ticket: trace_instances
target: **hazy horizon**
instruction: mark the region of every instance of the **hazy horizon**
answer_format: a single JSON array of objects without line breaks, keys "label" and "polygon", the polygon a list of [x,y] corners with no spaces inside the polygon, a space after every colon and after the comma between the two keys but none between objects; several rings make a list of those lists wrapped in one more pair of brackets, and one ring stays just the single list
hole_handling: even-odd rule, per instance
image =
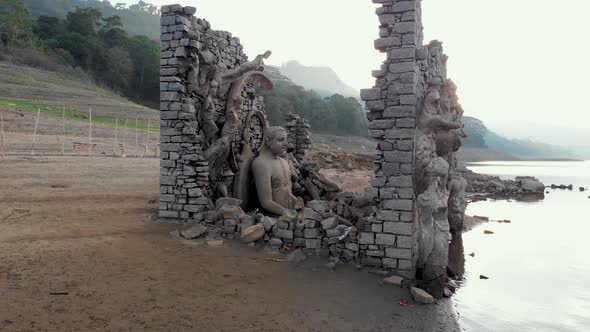
[{"label": "hazy horizon", "polygon": [[[483,2],[470,0],[422,1],[426,43],[431,40],[441,40],[449,57],[448,76],[458,84],[458,94],[466,113],[496,127],[518,123],[527,124],[527,130],[531,130],[530,126],[576,128],[580,131],[590,128],[584,97],[585,78],[590,77],[590,64],[572,58],[579,54],[583,56],[589,47],[583,43],[586,31],[590,31],[590,21],[585,20],[585,13],[590,12],[590,2],[582,0],[565,0],[557,5],[532,0]],[[273,0],[227,1],[211,0],[147,0],[158,5],[178,3],[197,7],[196,16],[208,19],[214,29],[229,31],[240,38],[247,54],[251,57],[268,49],[274,51],[268,63],[277,66],[292,60],[307,66],[330,66],[346,84],[358,90],[372,87],[374,82],[370,71],[379,68],[385,56],[373,48],[373,41],[378,38],[378,20],[374,10],[379,7],[370,0],[358,0],[346,2],[339,0],[324,0],[320,2],[309,0],[289,1]]]}]

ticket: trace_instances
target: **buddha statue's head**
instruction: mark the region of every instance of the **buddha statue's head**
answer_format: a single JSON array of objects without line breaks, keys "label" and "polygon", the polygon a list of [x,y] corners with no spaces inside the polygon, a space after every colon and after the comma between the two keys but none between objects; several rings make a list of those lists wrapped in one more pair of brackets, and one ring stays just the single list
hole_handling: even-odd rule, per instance
[{"label": "buddha statue's head", "polygon": [[283,157],[286,155],[288,143],[286,130],[282,127],[277,126],[273,126],[268,128],[266,133],[265,146],[273,155],[277,155]]}]

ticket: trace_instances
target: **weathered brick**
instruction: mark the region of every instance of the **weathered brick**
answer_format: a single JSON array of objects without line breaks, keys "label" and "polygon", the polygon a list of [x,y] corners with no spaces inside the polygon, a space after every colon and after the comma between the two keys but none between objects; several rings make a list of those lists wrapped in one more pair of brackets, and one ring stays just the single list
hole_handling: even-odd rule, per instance
[{"label": "weathered brick", "polygon": [[388,182],[387,182],[390,186],[397,187],[413,187],[413,181],[412,176],[406,175],[402,176],[393,176],[388,178]]},{"label": "weathered brick", "polygon": [[374,244],[375,242],[375,240],[374,233],[360,232],[359,244]]},{"label": "weathered brick", "polygon": [[393,258],[411,260],[412,258],[412,251],[411,249],[391,248],[386,248],[386,257]]},{"label": "weathered brick", "polygon": [[393,246],[395,245],[396,237],[395,235],[391,234],[376,234],[376,244],[380,245]]},{"label": "weathered brick", "polygon": [[362,89],[361,92],[361,100],[366,101],[377,100],[381,99],[381,89],[379,88],[374,88],[372,89]]},{"label": "weathered brick", "polygon": [[401,211],[412,211],[413,209],[413,200],[403,199],[392,199],[388,200],[384,200],[383,203],[384,208],[387,209]]},{"label": "weathered brick", "polygon": [[383,225],[383,229],[385,233],[397,234],[398,235],[412,236],[414,232],[414,227],[412,223],[398,222],[384,222]]},{"label": "weathered brick", "polygon": [[411,152],[399,151],[384,151],[383,153],[385,161],[391,163],[412,162],[413,158],[413,153]]}]

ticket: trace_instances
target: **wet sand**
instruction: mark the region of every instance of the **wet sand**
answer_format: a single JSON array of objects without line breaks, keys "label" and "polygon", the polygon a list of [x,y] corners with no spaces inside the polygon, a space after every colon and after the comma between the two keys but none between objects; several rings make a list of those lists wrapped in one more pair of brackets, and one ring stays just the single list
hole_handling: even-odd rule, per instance
[{"label": "wet sand", "polygon": [[340,266],[333,272],[326,270],[323,259],[312,259],[299,266],[266,260],[270,255],[235,241],[225,241],[221,247],[212,247],[197,241],[172,240],[167,234],[176,227],[156,223],[158,188],[158,160],[102,157],[8,157],[0,161],[0,306],[0,330],[12,331],[93,330],[119,330],[308,331],[460,331],[449,299],[430,306],[402,307],[397,302],[411,299],[408,291],[380,284],[381,277],[365,271],[357,271],[353,265]]}]

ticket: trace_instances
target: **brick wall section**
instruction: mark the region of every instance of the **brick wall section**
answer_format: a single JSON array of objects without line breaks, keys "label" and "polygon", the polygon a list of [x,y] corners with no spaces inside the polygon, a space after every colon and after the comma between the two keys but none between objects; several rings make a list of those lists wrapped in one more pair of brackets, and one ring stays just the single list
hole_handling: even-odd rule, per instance
[{"label": "brick wall section", "polygon": [[301,162],[305,159],[305,155],[311,144],[311,139],[310,126],[307,120],[300,117],[296,115],[291,113],[286,116],[286,120],[285,127],[288,132],[288,139],[289,143],[288,152],[293,153],[297,161]]},{"label": "brick wall section", "polygon": [[[209,169],[207,161],[203,158],[203,147],[201,127],[198,121],[198,114],[204,103],[203,98],[194,93],[190,93],[189,71],[193,69],[198,72],[198,54],[206,38],[215,38],[218,43],[223,64],[228,68],[233,68],[247,61],[238,39],[226,32],[212,30],[210,24],[205,20],[194,17],[196,11],[195,7],[183,7],[179,5],[162,6],[161,29],[160,109],[161,113],[160,131],[161,150],[160,173],[160,202],[159,213],[161,221],[174,223],[187,222],[200,215],[200,213],[212,207],[210,198]],[[222,98],[215,103],[220,105],[220,109],[225,110]]]},{"label": "brick wall section", "polygon": [[374,88],[361,90],[361,97],[366,104],[370,135],[378,142],[375,165],[375,176],[370,189],[370,197],[375,200],[378,212],[374,218],[369,218],[369,222],[360,234],[359,243],[364,254],[363,260],[366,265],[382,266],[410,278],[414,278],[418,249],[418,229],[415,216],[416,204],[414,162],[414,152],[416,129],[416,117],[422,96],[417,91],[421,78],[416,56],[422,46],[421,1],[373,0],[379,7],[376,11],[380,22],[379,37],[374,43],[376,49],[387,54],[386,59],[381,68],[373,72],[376,82]]}]

